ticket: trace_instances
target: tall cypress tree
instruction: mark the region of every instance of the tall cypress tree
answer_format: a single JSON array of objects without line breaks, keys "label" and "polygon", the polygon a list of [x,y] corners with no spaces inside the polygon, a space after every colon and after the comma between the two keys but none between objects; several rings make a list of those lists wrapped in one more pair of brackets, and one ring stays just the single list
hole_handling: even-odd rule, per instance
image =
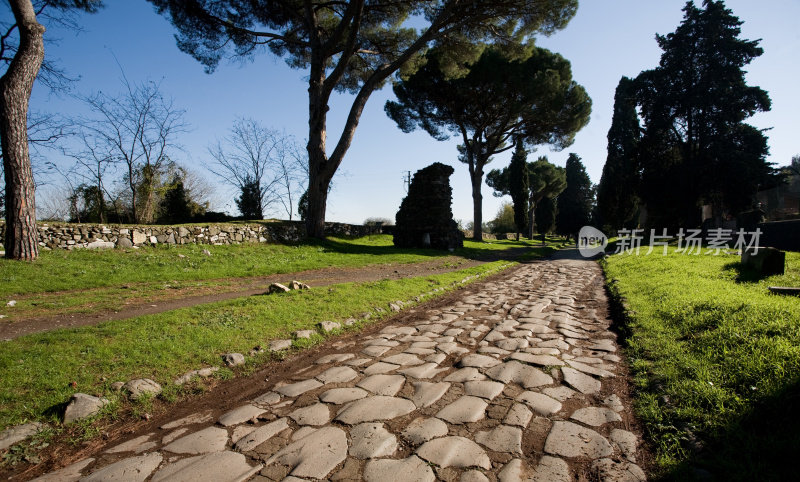
[{"label": "tall cypress tree", "polygon": [[577,238],[579,230],[590,223],[594,192],[591,181],[579,156],[571,152],[566,163],[565,173],[566,177],[566,188],[559,196],[557,202],[556,229],[559,234]]},{"label": "tall cypress tree", "polygon": [[746,85],[744,67],[764,52],[757,42],[739,38],[742,22],[720,1],[704,0],[702,9],[689,2],[684,8],[684,19],[674,33],[655,37],[663,52],[659,66],[638,76],[638,101],[645,126],[639,152],[643,170],[641,194],[648,210],[649,224],[667,227],[699,225],[701,204],[711,204],[716,218],[726,209],[733,214],[750,207],[757,187],[770,181],[772,169],[766,161],[768,147],[763,132],[744,122],[757,112],[770,110],[770,100],[766,90]]},{"label": "tall cypress tree", "polygon": [[528,201],[529,193],[529,175],[527,163],[527,154],[522,142],[517,141],[516,146],[509,165],[509,184],[514,210],[514,221],[516,229],[516,239],[519,240],[521,232],[526,232],[527,224]]},{"label": "tall cypress tree", "polygon": [[630,224],[634,219],[638,209],[638,201],[639,170],[636,152],[641,135],[640,125],[636,110],[635,87],[634,81],[627,77],[622,77],[616,89],[612,123],[607,135],[608,141],[607,158],[597,192],[597,210],[600,224],[603,228],[612,232]]}]

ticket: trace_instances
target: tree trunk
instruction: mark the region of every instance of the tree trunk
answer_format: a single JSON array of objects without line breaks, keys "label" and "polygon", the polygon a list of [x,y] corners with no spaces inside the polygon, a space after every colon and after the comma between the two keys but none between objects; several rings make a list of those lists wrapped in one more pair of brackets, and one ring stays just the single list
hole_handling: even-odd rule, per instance
[{"label": "tree trunk", "polygon": [[38,256],[38,235],[36,224],[34,182],[30,161],[27,131],[27,115],[29,101],[33,85],[44,57],[43,34],[46,29],[37,21],[31,0],[10,0],[9,2],[20,33],[19,47],[5,73],[0,80],[0,141],[2,147],[6,189],[5,199],[6,209],[6,227],[4,244],[7,258],[26,260],[35,260]]},{"label": "tree trunk", "polygon": [[536,204],[531,198],[529,205],[530,207],[528,213],[528,238],[532,240],[534,239],[534,235],[535,209]]},{"label": "tree trunk", "polygon": [[481,189],[482,173],[477,170],[473,176],[472,183],[473,213],[473,240],[481,242],[483,240],[482,231],[482,196]]},{"label": "tree trunk", "polygon": [[313,67],[309,82],[309,139],[307,145],[309,168],[309,181],[307,193],[306,226],[306,233],[308,237],[324,239],[324,228],[328,189],[330,178],[326,179],[325,173],[328,160],[326,149],[326,142],[327,128],[326,124],[328,108],[324,91],[324,72],[320,63],[318,67]]}]

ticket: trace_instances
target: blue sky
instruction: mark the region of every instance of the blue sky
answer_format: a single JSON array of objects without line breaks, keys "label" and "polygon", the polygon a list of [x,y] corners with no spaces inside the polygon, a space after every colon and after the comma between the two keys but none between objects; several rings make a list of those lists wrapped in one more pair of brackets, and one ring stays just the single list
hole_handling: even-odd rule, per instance
[{"label": "blue sky", "polygon": [[[307,135],[307,105],[305,72],[288,68],[282,59],[266,54],[251,63],[227,62],[209,76],[198,62],[176,48],[171,25],[142,0],[106,0],[107,7],[98,14],[81,16],[84,33],[50,32],[60,39],[47,47],[47,55],[58,60],[72,76],[80,76],[73,89],[83,95],[98,91],[114,94],[121,90],[119,63],[131,81],[160,80],[162,91],[184,110],[192,131],[180,136],[185,155],[179,162],[199,172],[218,189],[214,208],[234,212],[233,193],[202,166],[209,163],[207,148],[211,141],[226,134],[236,116],[253,117],[268,126],[286,131],[302,141]],[[576,16],[566,29],[536,43],[561,54],[572,62],[574,79],[586,88],[594,103],[591,121],[577,136],[574,144],[561,152],[552,152],[544,145],[530,156],[547,155],[552,162],[563,166],[570,151],[580,155],[593,182],[598,182],[606,156],[606,136],[611,120],[614,90],[621,75],[634,76],[657,65],[660,54],[653,35],[671,33],[681,21],[683,0],[583,0]],[[372,95],[362,117],[352,146],[334,180],[335,186],[329,200],[327,220],[358,223],[371,216],[393,218],[405,193],[403,179],[407,170],[413,172],[438,160],[456,168],[451,180],[454,191],[453,211],[456,219],[472,220],[472,205],[467,168],[456,160],[458,140],[439,142],[420,131],[404,135],[383,112],[384,102],[393,97],[389,87]],[[773,102],[773,111],[756,115],[750,122],[760,128],[769,128],[770,161],[782,166],[789,163],[792,155],[800,153],[798,141],[800,101],[796,88],[800,71],[800,0],[729,0],[725,4],[744,21],[742,38],[761,39],[765,53],[748,67],[748,82],[768,90]],[[79,114],[84,108],[71,97],[53,95],[40,85],[34,89],[31,105],[33,110]],[[329,120],[329,144],[335,144],[351,99],[344,94],[333,99]],[[503,200],[492,197],[491,189],[484,185],[484,220],[492,219]],[[488,168],[507,166],[508,155],[498,156]]]}]

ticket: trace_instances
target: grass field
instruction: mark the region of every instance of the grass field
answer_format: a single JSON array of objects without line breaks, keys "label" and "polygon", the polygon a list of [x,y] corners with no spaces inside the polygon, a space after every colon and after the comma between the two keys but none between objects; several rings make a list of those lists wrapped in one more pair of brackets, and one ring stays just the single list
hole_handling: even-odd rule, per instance
[{"label": "grass field", "polygon": [[[138,377],[149,377],[167,386],[165,398],[178,389],[170,382],[188,370],[221,364],[220,355],[227,352],[247,353],[256,345],[264,346],[272,339],[289,336],[294,330],[312,328],[322,320],[341,321],[371,311],[373,320],[383,317],[388,303],[398,300],[408,301],[435,288],[449,287],[467,276],[491,273],[507,262],[492,262],[475,267],[442,274],[390,281],[339,284],[328,287],[276,295],[250,297],[84,327],[31,335],[2,343],[0,353],[0,428],[30,420],[56,420],[60,408],[75,391],[114,397],[109,384]],[[25,307],[26,300],[47,299],[52,312],[70,311],[69,302],[87,305],[89,310],[108,307],[124,298],[123,292],[136,290],[146,298],[148,290],[169,292],[168,287],[193,283],[220,289],[235,279],[331,266],[353,267],[374,264],[409,263],[439,258],[452,260],[454,256],[479,260],[497,251],[526,246],[529,257],[550,254],[561,241],[553,238],[544,249],[537,242],[508,240],[484,243],[465,242],[465,248],[452,253],[429,250],[400,250],[391,246],[391,236],[375,236],[352,240],[334,239],[295,246],[270,245],[190,246],[143,248],[135,250],[88,251],[84,250],[44,252],[34,264],[0,260],[0,296],[39,295],[22,299],[15,308],[3,307],[0,312]],[[202,255],[203,248],[210,249],[212,256]],[[323,340],[319,335],[312,343]]]},{"label": "grass field", "polygon": [[[34,317],[118,310],[130,303],[154,302],[172,298],[178,290],[185,296],[233,291],[249,278],[330,267],[354,268],[372,265],[421,262],[439,259],[452,265],[453,256],[464,259],[483,259],[498,251],[533,246],[531,253],[538,255],[549,253],[561,240],[554,238],[547,243],[549,247],[541,248],[539,242],[506,240],[480,243],[466,240],[463,248],[452,253],[434,250],[397,249],[393,246],[391,235],[377,235],[354,239],[332,239],[304,243],[296,246],[269,244],[156,246],[137,249],[97,251],[83,250],[64,250],[44,251],[35,263],[23,263],[0,258],[0,314],[5,316],[0,322],[9,322]],[[18,303],[12,310],[4,305],[12,298]],[[203,249],[209,249],[211,256],[203,255]]]},{"label": "grass field", "polygon": [[800,253],[787,253],[786,275],[760,279],[741,268],[738,255],[684,255],[671,250],[668,255],[616,255],[606,258],[604,265],[611,292],[627,307],[626,321],[622,329],[627,339],[627,352],[634,376],[637,412],[655,449],[658,475],[675,480],[700,479],[709,472],[719,480],[787,480],[797,477],[792,464],[800,448],[800,423],[797,416],[800,398],[800,298],[769,294],[767,286],[800,286]]}]

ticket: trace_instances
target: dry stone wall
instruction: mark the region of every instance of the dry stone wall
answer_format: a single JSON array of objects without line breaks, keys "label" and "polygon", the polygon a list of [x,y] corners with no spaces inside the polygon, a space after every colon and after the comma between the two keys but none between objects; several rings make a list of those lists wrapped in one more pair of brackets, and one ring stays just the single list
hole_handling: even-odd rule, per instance
[{"label": "dry stone wall", "polygon": [[[214,244],[218,245],[246,243],[298,243],[306,236],[304,223],[284,221],[264,224],[221,224],[174,226],[136,225],[136,226],[56,223],[38,223],[40,246],[52,249],[65,249],[86,248],[90,249],[157,245],[162,244]],[[327,235],[341,237],[358,237],[381,232],[381,228],[340,223],[326,223],[325,230]],[[5,224],[0,222],[0,241],[5,233]]]}]

